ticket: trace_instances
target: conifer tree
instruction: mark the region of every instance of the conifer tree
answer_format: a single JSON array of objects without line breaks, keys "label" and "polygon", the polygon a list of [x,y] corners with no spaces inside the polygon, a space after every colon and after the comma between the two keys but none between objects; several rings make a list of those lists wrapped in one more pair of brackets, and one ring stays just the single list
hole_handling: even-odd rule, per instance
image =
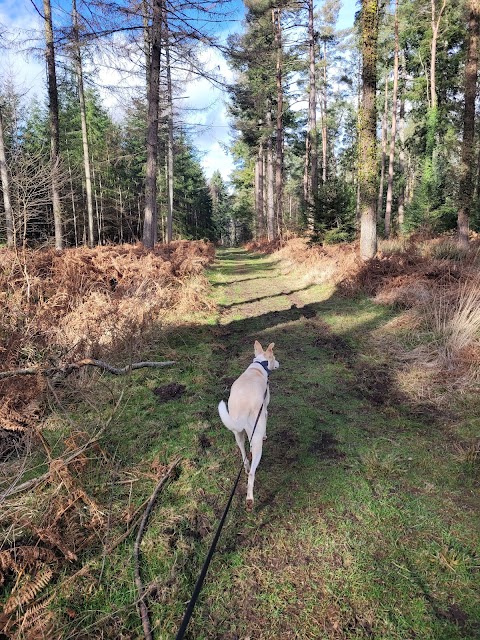
[{"label": "conifer tree", "polygon": [[362,86],[362,99],[358,116],[359,142],[359,161],[358,174],[360,193],[360,256],[364,261],[373,258],[377,251],[376,206],[376,176],[377,172],[376,155],[376,109],[375,105],[377,73],[376,69],[379,16],[379,8],[377,0],[362,0],[361,19]]}]

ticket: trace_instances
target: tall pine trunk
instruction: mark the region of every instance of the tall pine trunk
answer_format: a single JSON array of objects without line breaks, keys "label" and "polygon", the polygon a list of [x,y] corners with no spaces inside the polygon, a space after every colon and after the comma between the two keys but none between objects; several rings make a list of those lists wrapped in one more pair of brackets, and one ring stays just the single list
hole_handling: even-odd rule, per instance
[{"label": "tall pine trunk", "polygon": [[72,10],[75,64],[77,76],[77,83],[79,99],[82,139],[85,180],[88,222],[88,246],[93,247],[95,242],[94,233],[94,219],[93,206],[92,185],[88,136],[83,76],[81,52],[80,47],[78,16],[76,0],[72,0]]},{"label": "tall pine trunk", "polygon": [[5,215],[6,227],[7,248],[13,248],[15,245],[15,238],[14,225],[13,210],[11,205],[10,188],[10,182],[8,172],[5,147],[3,121],[2,106],[0,103],[0,171]]},{"label": "tall pine trunk", "polygon": [[385,75],[384,105],[384,111],[382,119],[382,131],[381,146],[382,148],[380,164],[380,179],[377,204],[377,219],[379,222],[382,216],[383,206],[385,167],[387,140],[387,126],[388,104],[388,68]]},{"label": "tall pine trunk", "polygon": [[323,42],[323,76],[322,99],[322,181],[324,185],[327,180],[327,161],[328,139],[327,116],[327,69],[326,46],[326,39]]},{"label": "tall pine trunk", "polygon": [[272,129],[272,115],[270,101],[267,108],[267,117],[266,117],[268,136],[267,142],[266,159],[266,193],[267,191],[266,207],[267,237],[269,241],[273,240],[275,236],[275,218],[274,195],[274,175],[273,146],[271,133]]},{"label": "tall pine trunk", "polygon": [[315,206],[318,187],[318,159],[316,121],[316,92],[315,51],[314,10],[313,4],[313,0],[308,0],[308,38],[309,60],[309,85],[308,118],[306,140],[305,158],[304,179],[304,198],[306,210],[308,231],[312,233],[314,229],[315,213]]},{"label": "tall pine trunk", "polygon": [[427,210],[430,210],[430,200],[434,195],[436,155],[438,128],[438,101],[436,81],[437,46],[442,15],[446,7],[447,0],[443,0],[437,13],[436,0],[431,0],[431,23],[432,37],[430,47],[429,93],[429,107],[427,115],[427,123],[426,152],[422,179],[427,199]]},{"label": "tall pine trunk", "polygon": [[461,248],[468,248],[469,223],[470,209],[473,191],[473,170],[475,127],[475,106],[478,65],[479,23],[480,0],[469,0],[469,17],[467,55],[465,64],[463,134],[461,171],[459,189],[458,232],[458,243]]},{"label": "tall pine trunk", "polygon": [[[406,189],[405,174],[406,167],[405,156],[405,101],[403,81],[400,100],[399,117],[399,140],[400,144],[399,157],[399,173],[401,177],[401,181],[398,199],[398,212],[397,216],[398,220],[398,230],[399,234],[403,233],[405,206]],[[405,67],[402,63],[402,69]]]},{"label": "tall pine trunk", "polygon": [[378,0],[362,0],[361,35],[362,67],[362,96],[358,122],[359,136],[359,161],[358,174],[360,194],[360,256],[362,260],[368,260],[376,255],[377,247],[376,209],[377,195],[376,185],[377,167],[376,144],[376,69],[379,15]]},{"label": "tall pine trunk", "polygon": [[282,52],[281,19],[281,9],[272,9],[272,16],[277,57],[276,62],[277,113],[276,122],[275,168],[275,185],[276,205],[275,210],[276,224],[274,232],[274,236],[280,234],[282,229],[283,205],[283,97],[282,74],[283,57]]},{"label": "tall pine trunk", "polygon": [[265,232],[264,223],[264,155],[263,144],[260,143],[255,164],[255,204],[256,224],[255,226],[257,239],[263,237]]},{"label": "tall pine trunk", "polygon": [[157,191],[158,151],[159,96],[162,19],[163,0],[154,0],[151,30],[151,49],[149,79],[147,94],[148,109],[147,122],[147,156],[145,186],[145,202],[143,236],[143,245],[150,250],[154,247],[157,236]]},{"label": "tall pine trunk", "polygon": [[52,207],[53,207],[55,246],[57,250],[63,250],[63,240],[62,217],[60,193],[59,180],[59,164],[60,160],[59,149],[59,119],[58,96],[56,74],[53,26],[50,0],[43,0],[45,24],[46,53],[45,51],[48,81],[49,110],[50,122],[51,158]]},{"label": "tall pine trunk", "polygon": [[396,0],[395,9],[395,19],[394,36],[395,40],[394,57],[394,74],[392,100],[392,111],[391,134],[389,156],[388,183],[386,201],[385,220],[384,232],[385,238],[389,238],[391,229],[391,219],[393,192],[395,148],[397,123],[397,104],[398,84],[399,62],[399,36],[398,13],[398,0]]},{"label": "tall pine trunk", "polygon": [[163,10],[164,16],[163,20],[164,26],[165,57],[167,84],[167,158],[167,212],[166,239],[167,243],[171,243],[173,236],[173,212],[174,190],[174,170],[173,157],[174,137],[173,114],[173,105],[172,84],[170,58],[170,50],[169,41],[170,39],[166,7],[164,5]]}]

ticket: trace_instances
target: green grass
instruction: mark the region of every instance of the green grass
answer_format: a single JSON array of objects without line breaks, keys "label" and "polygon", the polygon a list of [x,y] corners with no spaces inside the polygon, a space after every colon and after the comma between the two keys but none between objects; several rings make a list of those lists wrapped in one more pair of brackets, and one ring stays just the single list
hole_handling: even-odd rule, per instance
[{"label": "green grass", "polygon": [[[169,369],[136,373],[126,380],[103,377],[109,387],[109,402],[96,398],[95,410],[84,407],[72,417],[87,429],[106,418],[123,389],[122,403],[101,444],[112,460],[110,477],[101,479],[101,469],[91,473],[99,501],[112,507],[111,540],[121,533],[120,517],[128,504],[139,506],[153,491],[152,463],[167,464],[178,453],[184,458],[179,476],[162,493],[149,521],[142,548],[143,583],[158,585],[149,603],[156,640],[174,637],[239,466],[239,456],[232,434],[221,425],[216,409],[219,399],[227,399],[230,383],[252,361],[254,340],[276,343],[275,353],[281,367],[272,375],[268,435],[255,484],[256,509],[250,514],[244,508],[245,478],[235,499],[187,635],[190,640],[253,638],[257,640],[321,639],[438,640],[472,639],[480,637],[480,546],[478,462],[466,466],[451,443],[457,429],[426,407],[413,406],[397,389],[389,363],[372,346],[371,332],[392,318],[392,311],[362,298],[354,300],[336,296],[332,286],[304,286],[292,275],[284,276],[274,259],[233,250],[221,251],[209,275],[219,314],[190,320],[189,325],[163,333],[151,349],[158,358],[174,358],[179,364]],[[65,597],[65,607],[74,611],[64,628],[64,638],[138,638],[142,630],[135,607],[131,537],[104,559],[94,560],[102,545],[91,551],[92,569]],[[187,386],[183,397],[161,405],[152,390],[173,381]],[[458,423],[471,434],[478,423],[472,418]]]}]

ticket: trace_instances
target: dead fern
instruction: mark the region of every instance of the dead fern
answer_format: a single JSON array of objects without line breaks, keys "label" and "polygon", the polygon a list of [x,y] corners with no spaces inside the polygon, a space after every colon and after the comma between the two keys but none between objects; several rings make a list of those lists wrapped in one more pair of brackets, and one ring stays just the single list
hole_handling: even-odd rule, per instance
[{"label": "dead fern", "polygon": [[[3,611],[0,617],[0,627],[8,638],[25,637],[17,634],[20,626],[33,628],[39,621],[35,622],[34,618],[38,618],[40,613],[49,603],[44,601],[37,602],[37,598],[46,588],[54,576],[58,563],[56,555],[49,549],[43,547],[23,545],[0,552],[0,585],[8,582],[11,586],[10,593],[3,605]],[[41,626],[45,628],[46,620],[42,615]],[[26,622],[25,615],[29,612],[31,622]],[[43,637],[30,632],[28,637]]]},{"label": "dead fern", "polygon": [[21,637],[25,637],[25,633],[28,631],[29,637],[41,637],[45,638],[50,636],[47,632],[51,631],[51,624],[53,621],[53,612],[46,612],[47,607],[51,604],[54,597],[53,595],[28,607],[22,615],[18,631]]},{"label": "dead fern", "polygon": [[18,608],[23,608],[35,600],[36,595],[42,591],[50,582],[54,574],[53,570],[48,565],[44,565],[32,575],[26,574],[24,578],[20,573],[18,576],[18,580],[13,591],[4,606],[4,612],[7,616]]}]

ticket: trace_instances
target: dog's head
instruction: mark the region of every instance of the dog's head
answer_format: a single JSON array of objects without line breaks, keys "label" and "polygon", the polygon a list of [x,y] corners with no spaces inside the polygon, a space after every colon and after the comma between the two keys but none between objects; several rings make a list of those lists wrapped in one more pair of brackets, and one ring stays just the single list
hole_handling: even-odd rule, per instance
[{"label": "dog's head", "polygon": [[270,372],[279,367],[279,362],[275,358],[273,353],[273,349],[276,343],[270,343],[265,351],[259,341],[255,341],[254,347],[255,357],[262,356],[268,361],[268,367]]}]

